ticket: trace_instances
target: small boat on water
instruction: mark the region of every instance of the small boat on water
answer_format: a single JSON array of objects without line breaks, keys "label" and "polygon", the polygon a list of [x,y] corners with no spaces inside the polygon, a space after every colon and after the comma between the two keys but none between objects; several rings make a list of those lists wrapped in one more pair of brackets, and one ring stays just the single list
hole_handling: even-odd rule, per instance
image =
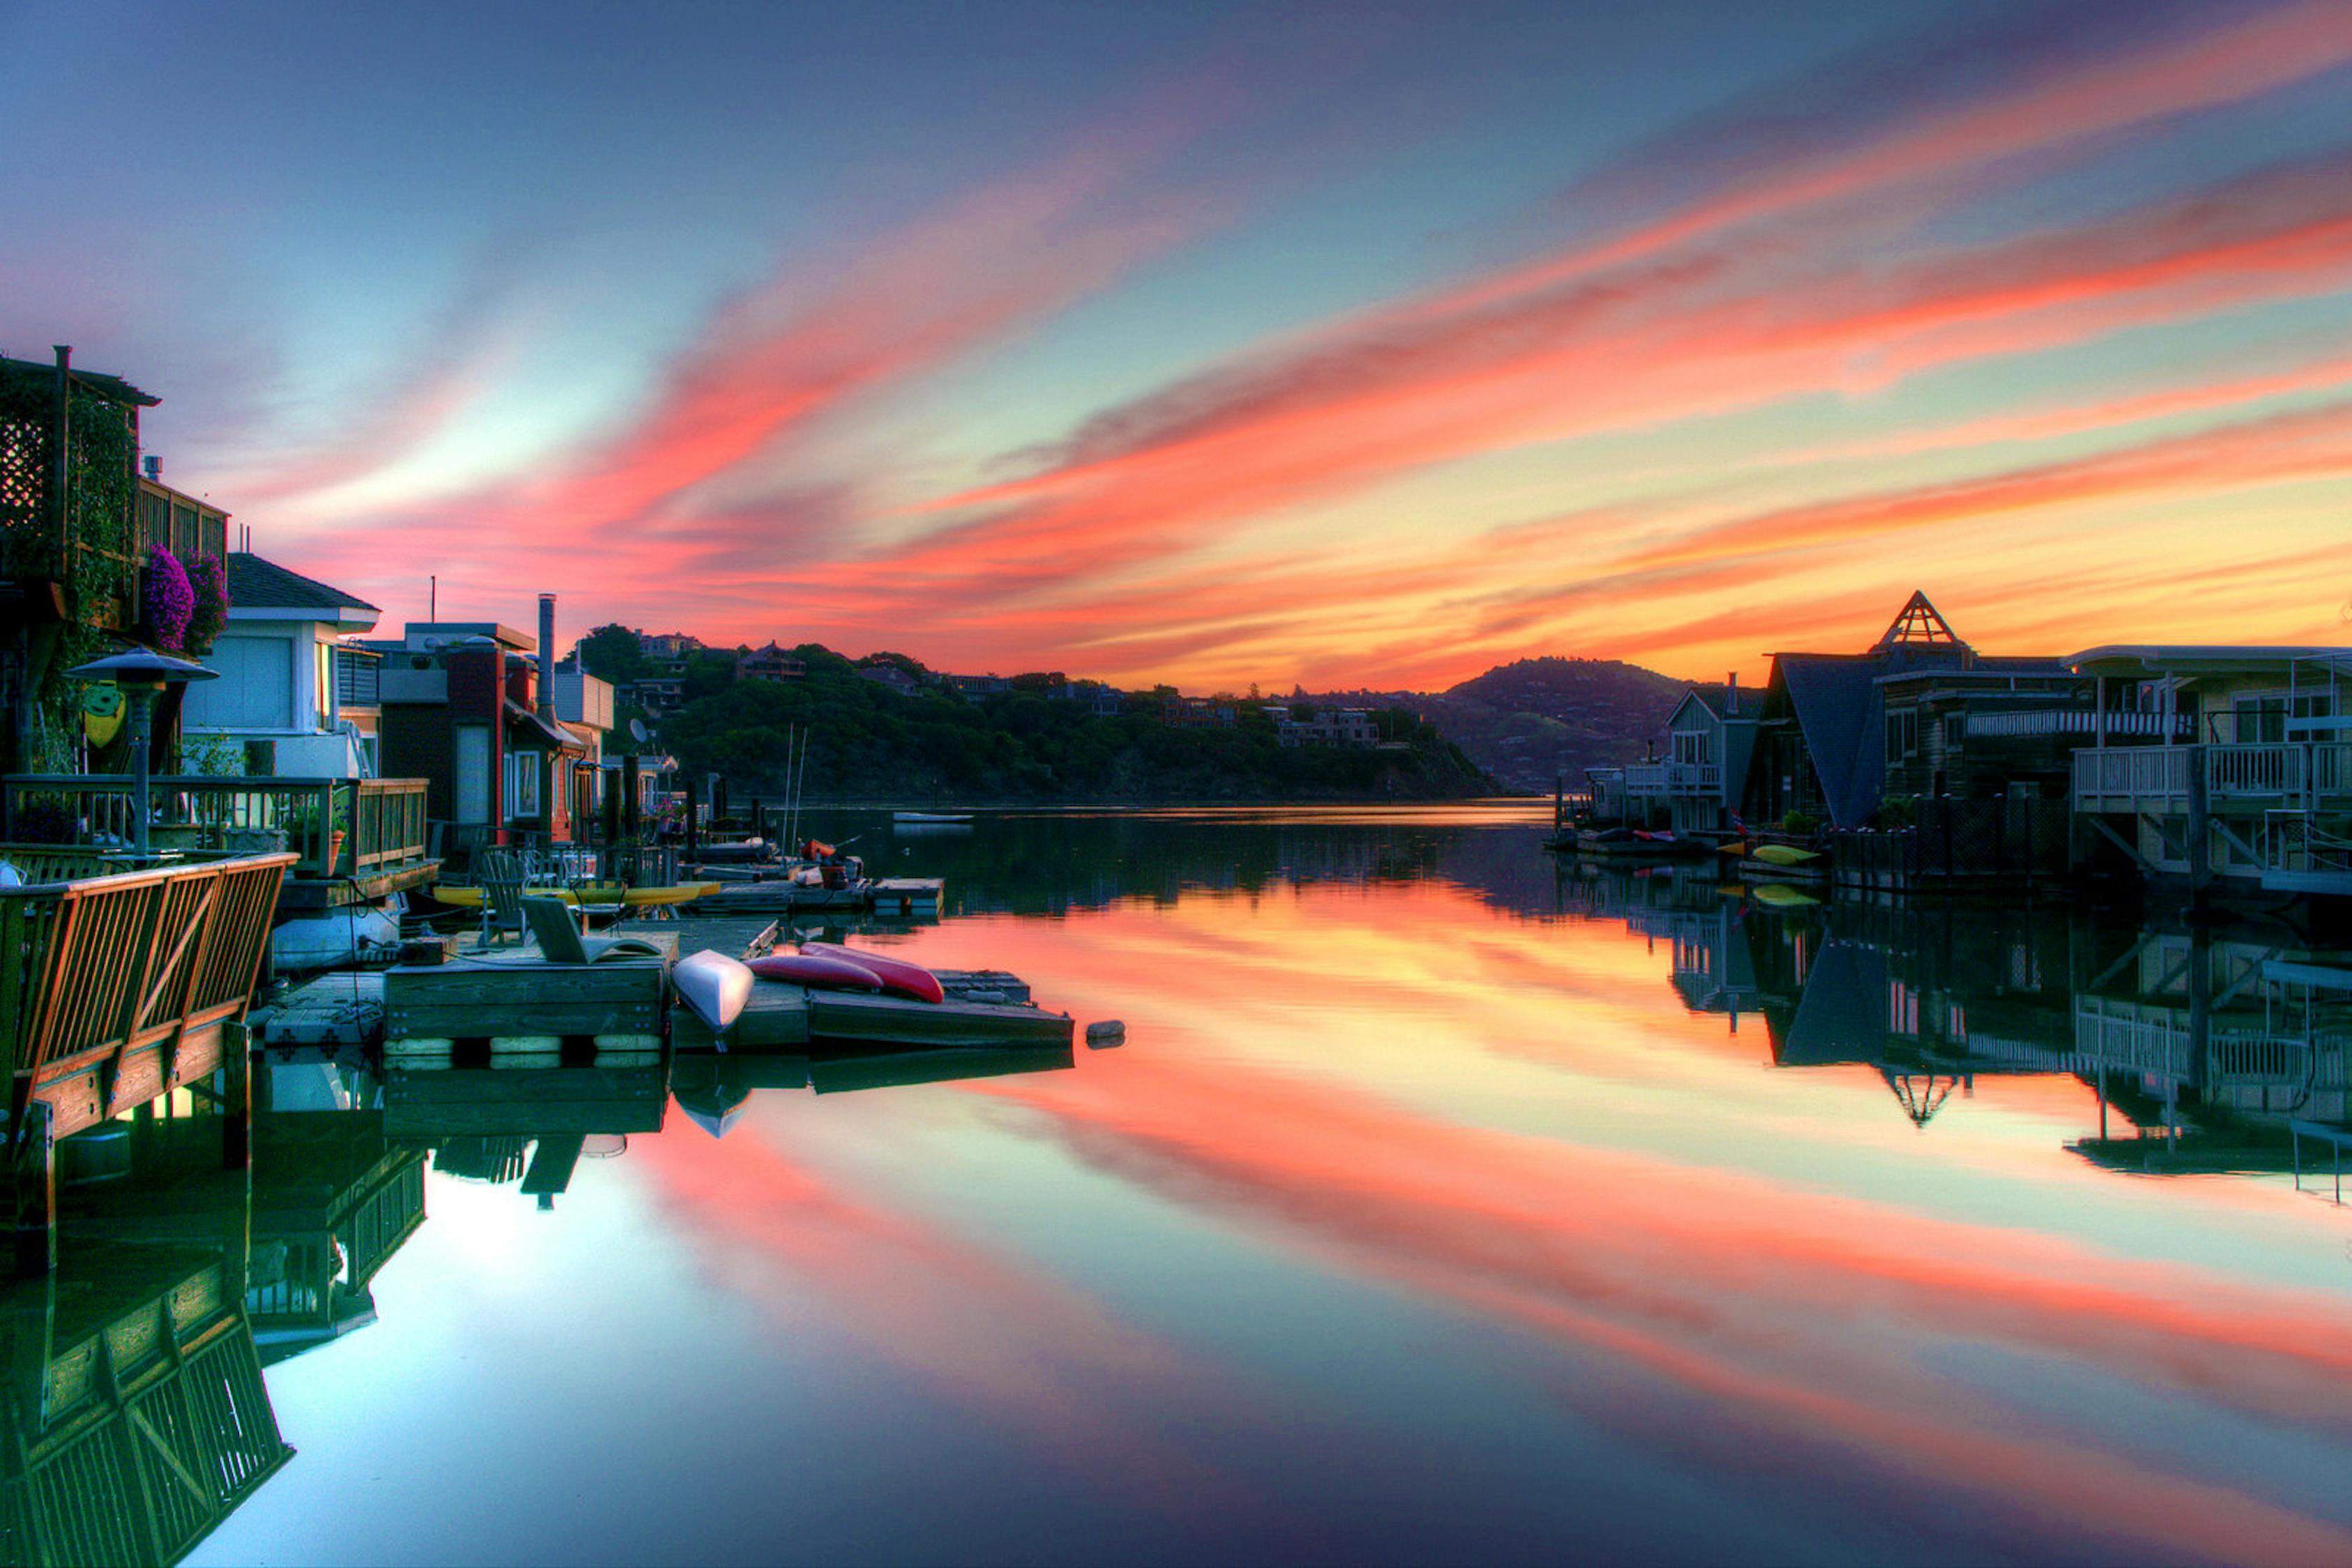
[{"label": "small boat on water", "polygon": [[950,813],[911,810],[897,810],[892,813],[893,823],[903,825],[914,824],[920,825],[969,824],[974,820],[971,813]]},{"label": "small boat on water", "polygon": [[1820,852],[1788,844],[1768,842],[1749,844],[1744,856],[1737,863],[1738,874],[1748,883],[1823,883],[1828,880],[1829,862]]},{"label": "small boat on water", "polygon": [[1654,860],[1691,858],[1707,855],[1710,847],[1703,841],[1675,834],[1672,831],[1621,828],[1586,829],[1577,835],[1576,849],[1579,853],[1601,858]]},{"label": "small boat on water", "polygon": [[751,960],[749,967],[755,977],[823,989],[850,989],[877,992],[883,989],[883,981],[874,971],[854,962],[821,953],[775,953]]},{"label": "small boat on water", "polygon": [[801,945],[801,955],[832,959],[853,965],[876,976],[883,990],[928,1003],[938,1004],[945,1001],[944,988],[934,972],[910,962],[870,950],[822,942],[805,942]]},{"label": "small boat on water", "polygon": [[740,961],[708,948],[681,958],[671,971],[671,982],[680,999],[718,1035],[722,1037],[742,1012],[751,995],[754,977],[752,970]]}]

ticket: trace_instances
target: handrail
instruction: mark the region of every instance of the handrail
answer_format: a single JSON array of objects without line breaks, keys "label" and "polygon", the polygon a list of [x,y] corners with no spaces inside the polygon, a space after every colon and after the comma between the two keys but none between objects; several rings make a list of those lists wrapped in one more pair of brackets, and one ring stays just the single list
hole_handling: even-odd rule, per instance
[{"label": "handrail", "polygon": [[[199,838],[229,848],[238,834],[283,832],[297,855],[294,875],[304,880],[355,876],[425,858],[427,781],[420,779],[349,779],[314,777],[175,775],[151,779],[151,799],[164,804],[163,828],[192,828]],[[26,806],[44,800],[61,809],[80,838],[131,838],[133,779],[122,775],[13,775],[0,780],[0,838],[14,838]]]},{"label": "handrail", "polygon": [[291,854],[279,853],[0,889],[0,1081],[108,1057],[244,1014]]}]

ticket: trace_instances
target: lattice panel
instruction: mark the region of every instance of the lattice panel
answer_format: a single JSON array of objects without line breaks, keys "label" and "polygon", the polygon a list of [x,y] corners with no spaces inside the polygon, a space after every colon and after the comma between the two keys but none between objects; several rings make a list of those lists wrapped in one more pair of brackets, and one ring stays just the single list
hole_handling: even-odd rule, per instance
[{"label": "lattice panel", "polygon": [[11,530],[45,525],[49,467],[52,460],[49,433],[40,421],[0,414],[0,527]]}]

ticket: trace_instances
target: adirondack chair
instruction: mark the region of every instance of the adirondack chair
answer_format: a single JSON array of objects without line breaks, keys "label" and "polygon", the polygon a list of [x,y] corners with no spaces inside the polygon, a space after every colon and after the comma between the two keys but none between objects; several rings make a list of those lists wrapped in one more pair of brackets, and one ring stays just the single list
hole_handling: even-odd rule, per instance
[{"label": "adirondack chair", "polygon": [[574,923],[572,909],[561,899],[533,895],[521,900],[522,913],[544,956],[550,962],[562,964],[589,964],[606,959],[662,957],[662,948],[635,937],[584,938]]},{"label": "adirondack chair", "polygon": [[478,878],[483,893],[480,945],[489,947],[510,935],[519,938],[525,928],[521,900],[530,874],[528,854],[509,850],[491,849],[482,852],[478,860]]}]

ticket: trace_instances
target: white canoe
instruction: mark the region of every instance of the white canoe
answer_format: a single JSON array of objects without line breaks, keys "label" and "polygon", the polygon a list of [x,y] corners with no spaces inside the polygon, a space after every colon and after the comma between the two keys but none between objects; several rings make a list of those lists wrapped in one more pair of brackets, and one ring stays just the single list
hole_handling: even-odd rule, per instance
[{"label": "white canoe", "polygon": [[705,949],[680,959],[672,969],[671,979],[680,999],[718,1034],[723,1034],[736,1021],[750,999],[755,977],[746,965],[718,951]]},{"label": "white canoe", "polygon": [[974,821],[971,813],[945,813],[904,810],[893,812],[894,824],[929,825],[967,824]]}]

